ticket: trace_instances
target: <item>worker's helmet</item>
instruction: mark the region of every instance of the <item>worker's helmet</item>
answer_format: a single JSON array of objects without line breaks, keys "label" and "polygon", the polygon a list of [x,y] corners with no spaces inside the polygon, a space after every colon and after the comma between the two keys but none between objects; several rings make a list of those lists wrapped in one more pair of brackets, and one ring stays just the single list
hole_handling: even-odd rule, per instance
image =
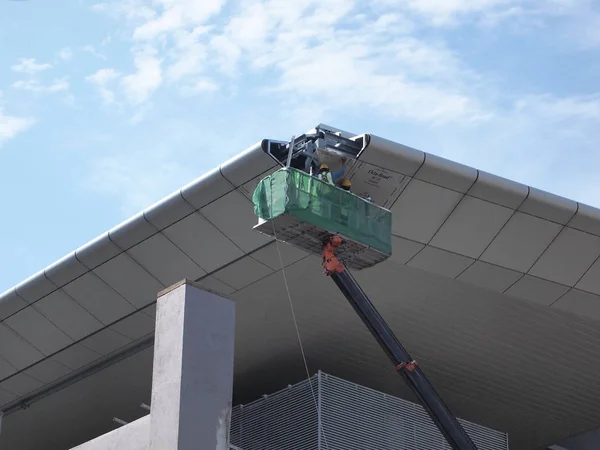
[{"label": "worker's helmet", "polygon": [[341,183],[341,187],[346,190],[350,190],[351,186],[351,182],[349,179],[345,178],[346,179],[343,179]]},{"label": "worker's helmet", "polygon": [[322,172],[326,170],[329,171],[329,168],[327,164],[321,164],[321,166],[319,168],[319,172]]}]

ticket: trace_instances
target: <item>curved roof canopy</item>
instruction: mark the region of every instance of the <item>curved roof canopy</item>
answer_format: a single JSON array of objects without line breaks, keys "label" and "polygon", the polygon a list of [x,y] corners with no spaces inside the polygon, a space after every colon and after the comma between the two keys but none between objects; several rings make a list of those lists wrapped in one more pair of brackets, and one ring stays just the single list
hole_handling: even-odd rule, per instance
[{"label": "curved roof canopy", "polygon": [[[465,166],[371,135],[363,135],[365,146],[358,159],[364,170],[385,170],[396,186],[387,206],[393,213],[393,256],[385,262],[355,275],[457,416],[510,433],[512,448],[534,448],[596,426],[600,421],[599,401],[600,343],[600,210]],[[113,415],[136,407],[149,388],[151,353],[147,349],[73,386],[40,400],[25,411],[18,411],[23,402],[69,376],[135,346],[153,334],[156,292],[186,277],[237,300],[236,398],[244,402],[306,376],[300,356],[275,242],[251,229],[256,223],[250,196],[258,181],[280,166],[266,151],[265,141],[253,146],[139,214],[88,243],[0,296],[0,410],[8,411],[0,443],[8,446],[19,441],[22,448],[39,448],[41,442],[63,448],[107,430]],[[321,272],[319,259],[289,245],[279,244],[310,369],[318,369],[395,394],[411,398],[377,346],[335,287]]]}]

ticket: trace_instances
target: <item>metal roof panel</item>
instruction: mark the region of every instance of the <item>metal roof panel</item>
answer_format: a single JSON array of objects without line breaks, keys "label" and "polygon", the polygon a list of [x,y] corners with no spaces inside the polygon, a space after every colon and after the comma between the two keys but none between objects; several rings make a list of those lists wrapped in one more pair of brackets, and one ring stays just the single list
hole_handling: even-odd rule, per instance
[{"label": "metal roof panel", "polygon": [[[395,195],[402,195],[392,209],[394,217],[393,256],[388,261],[355,275],[411,351],[425,364],[436,386],[461,415],[509,431],[515,449],[529,448],[576,431],[599,419],[597,373],[600,369],[599,295],[569,288],[573,285],[595,291],[597,245],[592,235],[600,232],[600,211],[371,135],[360,157],[361,171],[382,166],[403,176]],[[304,375],[285,291],[272,240],[251,230],[256,222],[250,198],[254,183],[277,165],[257,144],[84,246],[0,296],[0,312],[20,333],[0,324],[0,360],[5,362],[5,377],[15,369],[45,383],[95,362],[148,333],[155,317],[156,293],[179,276],[201,277],[200,284],[238,299],[236,342],[236,396],[254,398],[276,382],[287,383]],[[321,273],[319,258],[300,254],[282,245],[287,277],[310,365],[389,392],[404,392],[393,371],[384,372],[385,358],[342,297]],[[84,398],[100,402],[101,389],[111,384],[97,375],[99,392],[69,388],[42,401],[63,418],[72,413],[69,403]],[[140,401],[133,397],[146,368],[131,379],[132,369],[126,359],[113,372],[122,366],[123,397],[110,404]],[[71,327],[71,320],[77,320],[84,308],[107,328],[88,338],[85,326]],[[86,424],[98,418],[98,409],[87,407],[72,419]],[[0,405],[15,400],[14,394],[0,389]],[[531,272],[547,279],[526,275],[527,268],[550,245]],[[23,337],[33,340],[46,353],[58,351],[48,359]],[[570,227],[551,244],[555,232],[567,222]],[[35,408],[16,414],[20,417],[38,417]],[[66,282],[62,289],[76,304],[65,300],[56,287]],[[572,381],[565,370],[577,370],[580,377]],[[73,343],[61,330],[85,341]],[[469,196],[450,214],[465,192]],[[55,316],[66,303],[67,315]],[[427,244],[437,231],[433,241],[442,249]],[[506,361],[511,361],[511,372],[506,371]],[[47,421],[26,419],[28,424]]]}]

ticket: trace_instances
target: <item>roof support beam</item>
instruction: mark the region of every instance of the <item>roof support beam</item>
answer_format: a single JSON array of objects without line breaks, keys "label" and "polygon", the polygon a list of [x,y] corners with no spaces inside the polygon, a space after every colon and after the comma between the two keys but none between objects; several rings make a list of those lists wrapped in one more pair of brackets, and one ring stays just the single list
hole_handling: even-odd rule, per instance
[{"label": "roof support beam", "polygon": [[154,345],[154,334],[145,337],[127,346],[122,350],[81,369],[77,370],[53,383],[51,383],[15,402],[11,403],[3,410],[4,416],[9,415],[22,409],[26,409],[31,405],[67,387],[131,356]]}]

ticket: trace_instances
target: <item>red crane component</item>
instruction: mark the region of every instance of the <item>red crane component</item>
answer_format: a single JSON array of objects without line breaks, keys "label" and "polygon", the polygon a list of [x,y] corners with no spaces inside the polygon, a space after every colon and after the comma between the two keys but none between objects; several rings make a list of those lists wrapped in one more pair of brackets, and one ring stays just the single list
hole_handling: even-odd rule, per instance
[{"label": "red crane component", "polygon": [[345,266],[339,261],[335,253],[336,250],[343,242],[342,238],[336,235],[329,238],[324,246],[323,251],[323,267],[325,272],[328,276],[334,273],[341,272],[345,270]]}]

